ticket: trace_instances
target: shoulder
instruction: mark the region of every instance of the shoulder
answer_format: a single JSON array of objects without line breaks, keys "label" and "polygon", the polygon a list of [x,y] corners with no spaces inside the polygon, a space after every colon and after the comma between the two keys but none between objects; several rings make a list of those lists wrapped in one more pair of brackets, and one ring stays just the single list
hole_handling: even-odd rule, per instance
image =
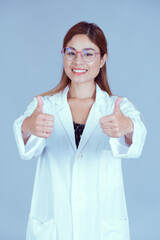
[{"label": "shoulder", "polygon": [[42,98],[45,104],[54,104],[59,103],[62,97],[62,95],[63,91],[61,91],[53,95],[42,96]]},{"label": "shoulder", "polygon": [[114,109],[115,103],[118,97],[121,97],[120,107],[122,112],[127,115],[139,115],[140,113],[133,103],[126,97],[116,95],[112,95],[110,96],[107,92],[102,90],[98,85],[97,88],[97,94],[96,99],[97,97],[97,103],[100,107],[101,104],[101,109],[108,114],[112,114]]},{"label": "shoulder", "polygon": [[64,89],[55,94],[51,96],[46,96],[44,97],[44,101],[50,103],[50,104],[63,105],[65,102],[66,104],[67,93],[69,89],[68,84]]},{"label": "shoulder", "polygon": [[42,96],[43,102],[43,109],[44,113],[52,113],[53,114],[55,108],[56,102],[55,103],[53,96],[55,95],[51,96]]},{"label": "shoulder", "polygon": [[105,96],[104,101],[107,108],[110,113],[112,113],[115,105],[116,100],[120,97],[121,97],[120,108],[123,113],[126,114],[132,113],[133,114],[140,114],[140,113],[134,104],[126,97],[115,95],[109,96],[106,92]]},{"label": "shoulder", "polygon": [[44,111],[45,113],[56,114],[57,111],[63,107],[66,102],[66,94],[67,92],[65,88],[64,90],[57,93],[53,95],[49,96],[44,96],[42,97],[43,101]]},{"label": "shoulder", "polygon": [[108,104],[113,105],[114,105],[116,101],[120,96],[121,100],[120,105],[124,107],[126,107],[134,104],[126,97],[121,96],[117,95],[113,95],[109,96],[106,92],[106,101],[108,101]]}]

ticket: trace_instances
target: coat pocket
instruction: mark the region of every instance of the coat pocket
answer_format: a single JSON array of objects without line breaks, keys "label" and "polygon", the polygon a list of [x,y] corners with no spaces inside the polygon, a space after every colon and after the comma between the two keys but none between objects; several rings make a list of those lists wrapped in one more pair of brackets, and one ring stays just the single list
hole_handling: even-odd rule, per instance
[{"label": "coat pocket", "polygon": [[119,221],[115,220],[105,221],[103,220],[101,224],[101,240],[130,240],[129,227],[128,220],[127,218],[124,220]]},{"label": "coat pocket", "polygon": [[56,240],[56,228],[55,223],[53,219],[48,220],[50,221],[42,222],[32,217],[29,217],[28,223],[26,236],[26,240]]}]

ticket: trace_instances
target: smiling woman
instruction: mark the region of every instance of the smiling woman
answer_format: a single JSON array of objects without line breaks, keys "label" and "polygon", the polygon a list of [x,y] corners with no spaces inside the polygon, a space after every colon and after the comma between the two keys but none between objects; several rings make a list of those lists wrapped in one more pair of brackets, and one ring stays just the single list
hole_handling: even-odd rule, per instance
[{"label": "smiling woman", "polygon": [[121,158],[132,158],[139,157],[142,151],[146,135],[146,129],[140,117],[140,113],[128,99],[112,95],[111,91],[108,84],[106,70],[107,48],[107,42],[102,31],[96,24],[84,22],[80,22],[71,28],[67,33],[64,39],[62,52],[63,56],[63,71],[60,83],[52,90],[34,98],[23,115],[14,122],[14,131],[17,144],[22,159],[27,160],[32,159],[35,155],[38,159],[31,206],[28,223],[26,240],[123,240],[130,240],[128,217],[124,191],[121,165]]}]

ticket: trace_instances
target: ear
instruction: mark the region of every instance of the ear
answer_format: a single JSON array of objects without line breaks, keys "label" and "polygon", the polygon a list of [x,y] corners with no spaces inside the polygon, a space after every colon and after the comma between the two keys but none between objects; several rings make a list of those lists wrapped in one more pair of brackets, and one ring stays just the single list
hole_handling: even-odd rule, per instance
[{"label": "ear", "polygon": [[105,53],[103,57],[101,58],[100,67],[101,69],[103,67],[106,62],[108,55]]}]

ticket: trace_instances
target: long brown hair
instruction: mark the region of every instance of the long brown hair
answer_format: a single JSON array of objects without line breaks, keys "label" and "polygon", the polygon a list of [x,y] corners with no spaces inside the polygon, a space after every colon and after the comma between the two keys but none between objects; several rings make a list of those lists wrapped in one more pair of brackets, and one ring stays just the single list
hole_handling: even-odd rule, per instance
[{"label": "long brown hair", "polygon": [[[63,48],[65,47],[72,38],[74,36],[78,34],[83,34],[87,35],[90,40],[99,47],[99,48],[102,53],[101,52],[101,57],[103,57],[105,53],[108,54],[107,43],[105,36],[102,30],[94,23],[90,23],[83,21],[78,23],[71,28],[69,30],[66,34],[63,41]],[[99,73],[95,79],[95,80],[102,90],[106,91],[109,95],[112,95],[108,82],[107,77],[106,62],[100,70]],[[71,81],[63,69],[62,75],[61,79],[59,83],[56,87],[51,90],[44,93],[40,94],[40,96],[53,95],[63,90]]]}]

